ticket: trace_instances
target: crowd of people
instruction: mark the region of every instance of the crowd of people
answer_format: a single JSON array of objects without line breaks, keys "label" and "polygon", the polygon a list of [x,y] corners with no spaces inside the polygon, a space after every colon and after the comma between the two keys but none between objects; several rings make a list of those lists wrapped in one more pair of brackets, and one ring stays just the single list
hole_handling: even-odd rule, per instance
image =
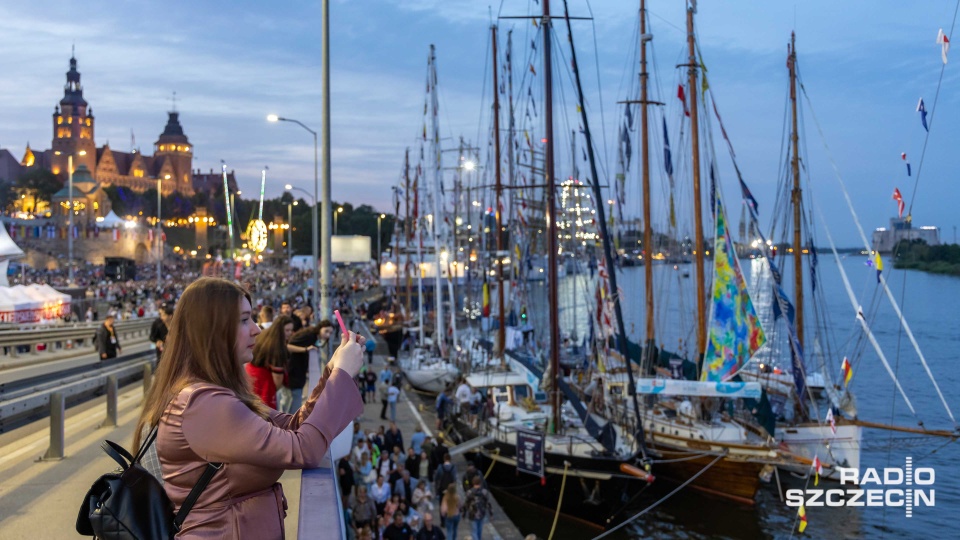
[{"label": "crowd of people", "polygon": [[[352,452],[338,462],[338,473],[349,525],[356,539],[429,540],[456,539],[461,521],[469,522],[473,538],[481,540],[483,523],[492,513],[491,495],[486,489],[483,477],[471,461],[462,479],[458,474],[441,433],[436,441],[418,426],[405,446],[403,433],[392,420],[388,427],[381,425],[375,430],[366,430],[358,423],[354,424]],[[436,509],[440,517],[440,524],[433,524],[433,514]]]},{"label": "crowd of people", "polygon": [[[442,438],[435,440],[418,427],[406,440],[396,423],[401,380],[394,365],[375,372],[372,362],[375,343],[357,337],[348,352],[352,356],[357,349],[366,356],[355,371],[351,360],[345,361],[343,344],[332,353],[319,387],[308,387],[308,362],[312,349],[332,351],[335,339],[343,340],[329,320],[318,320],[311,304],[309,273],[294,269],[245,268],[236,282],[207,277],[180,262],[165,264],[163,277],[158,280],[153,265],[139,267],[137,281],[112,282],[104,277],[102,267],[87,266],[77,272],[74,283],[86,289],[87,302],[72,318],[102,322],[95,336],[99,356],[105,361],[123,352],[113,324],[118,320],[155,317],[149,335],[158,363],[156,384],[168,387],[166,397],[151,390],[137,433],[137,445],[151,427],[160,429],[156,444],[161,468],[157,475],[176,486],[168,493],[176,504],[183,487],[167,467],[184,449],[171,447],[171,439],[189,448],[198,463],[217,460],[233,464],[261,460],[257,456],[237,455],[222,449],[214,451],[214,436],[188,424],[188,411],[199,406],[227,414],[229,399],[205,388],[222,386],[254,416],[244,421],[251,425],[265,421],[283,429],[301,431],[300,424],[319,414],[311,411],[321,407],[320,393],[338,367],[350,374],[362,402],[381,404],[380,416],[384,423],[370,430],[355,422],[352,452],[337,463],[347,522],[353,539],[438,540],[457,538],[460,523],[469,524],[474,537],[480,540],[483,523],[492,512],[491,499],[482,475],[472,464],[460,478]],[[246,384],[216,374],[218,358],[199,359],[189,352],[191,325],[204,326],[206,331],[228,328],[221,315],[209,311],[224,303],[211,301],[214,290],[241,297],[240,328],[235,346]],[[375,308],[355,294],[377,284],[376,276],[366,267],[336,273],[331,304],[344,313],[351,330],[356,330],[355,321]],[[469,388],[441,394],[438,411],[442,420],[446,408],[479,413],[479,394]],[[66,273],[58,270],[26,270],[14,279],[66,287]],[[160,402],[173,394],[176,413],[183,417],[182,434],[171,432],[161,420],[172,411]],[[313,465],[306,447],[303,459],[286,455],[284,468]],[[198,399],[185,397],[184,380],[201,381]],[[176,308],[191,289],[192,315],[181,314]],[[212,432],[212,419],[192,420]],[[211,523],[196,520],[190,526],[199,531]],[[338,379],[336,395],[345,395],[341,375]],[[351,420],[360,416],[352,405],[347,413]],[[336,428],[327,420],[325,430]]]}]

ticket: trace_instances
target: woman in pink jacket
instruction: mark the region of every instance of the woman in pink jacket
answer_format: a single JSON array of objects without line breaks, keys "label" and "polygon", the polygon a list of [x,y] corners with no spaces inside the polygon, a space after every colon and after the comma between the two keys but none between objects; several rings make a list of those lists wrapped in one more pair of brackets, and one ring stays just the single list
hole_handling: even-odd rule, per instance
[{"label": "woman in pink jacket", "polygon": [[221,278],[201,278],[187,287],[179,301],[171,323],[164,356],[146,399],[135,434],[134,448],[140,447],[140,434],[159,424],[156,445],[166,492],[178,510],[210,461],[223,463],[191,511],[176,539],[248,538],[253,539],[283,539],[286,502],[278,480],[284,470],[317,467],[335,437],[362,411],[362,402],[354,378],[362,365],[364,338],[346,333],[310,397],[293,416],[268,409],[253,393],[242,366],[251,360],[255,339],[261,329],[252,321],[250,295],[242,287]]}]

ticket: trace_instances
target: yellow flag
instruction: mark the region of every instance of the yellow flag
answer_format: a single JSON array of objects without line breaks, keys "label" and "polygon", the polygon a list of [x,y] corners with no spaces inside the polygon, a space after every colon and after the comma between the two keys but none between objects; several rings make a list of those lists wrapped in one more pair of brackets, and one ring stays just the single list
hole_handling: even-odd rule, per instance
[{"label": "yellow flag", "polygon": [[801,505],[798,512],[799,517],[799,521],[798,530],[801,534],[804,532],[807,525],[807,521],[805,507]]}]

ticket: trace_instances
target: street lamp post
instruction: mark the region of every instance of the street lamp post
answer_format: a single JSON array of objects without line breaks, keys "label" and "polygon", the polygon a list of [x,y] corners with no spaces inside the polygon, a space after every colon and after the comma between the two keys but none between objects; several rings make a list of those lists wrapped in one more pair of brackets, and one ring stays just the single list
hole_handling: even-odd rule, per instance
[{"label": "street lamp post", "polygon": [[[162,238],[161,215],[161,179],[158,175],[157,182],[157,212],[155,228],[156,226],[156,240],[158,249],[157,260],[157,283],[159,287],[162,278],[162,263],[163,253]],[[171,175],[167,174],[162,178],[168,180],[169,180]]]},{"label": "street lamp post", "polygon": [[[319,298],[323,302],[324,296],[322,292],[318,297],[317,290],[325,290],[329,277],[329,271],[322,276],[323,283],[318,282],[317,273],[320,260],[318,253],[318,218],[319,184],[318,147],[318,134],[298,120],[280,117],[274,114],[266,116],[269,122],[275,122],[282,121],[296,123],[314,136],[314,187],[312,217],[312,244],[313,262],[311,271],[314,284],[314,288],[311,295],[312,305],[317,308]],[[320,319],[326,318],[332,315],[329,311],[329,305],[320,305]],[[328,237],[328,233],[324,233],[324,240]],[[330,261],[324,261],[325,266]]]},{"label": "street lamp post", "polygon": [[288,235],[287,244],[288,260],[288,264],[292,264],[292,207],[297,205],[299,201],[293,201],[290,203],[288,203],[288,220],[287,225]]},{"label": "street lamp post", "polygon": [[385,218],[385,214],[380,214],[377,219],[377,261],[378,275],[380,270],[382,249],[381,248],[381,221]]},{"label": "street lamp post", "polygon": [[338,234],[338,215],[343,212],[343,207],[338,207],[336,213],[334,213],[334,221],[333,234],[336,235]]},{"label": "street lamp post", "polygon": [[[68,284],[72,286],[75,284],[75,279],[73,263],[73,227],[74,223],[73,219],[74,211],[73,186],[73,154],[68,155],[68,194],[69,198],[68,217],[68,229],[67,233],[68,239]],[[85,150],[79,150],[78,155],[82,156],[87,154]]]},{"label": "street lamp post", "polygon": [[74,205],[73,194],[73,155],[68,155],[68,194],[69,198],[68,207],[68,229],[67,233],[68,239],[68,283],[71,287],[74,283],[73,252],[73,236],[72,232],[73,226],[73,209]]}]

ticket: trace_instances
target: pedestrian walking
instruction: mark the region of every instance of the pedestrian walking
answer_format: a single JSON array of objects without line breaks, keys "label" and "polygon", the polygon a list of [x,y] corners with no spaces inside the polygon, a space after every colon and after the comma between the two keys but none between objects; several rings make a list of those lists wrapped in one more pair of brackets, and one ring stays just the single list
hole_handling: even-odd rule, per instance
[{"label": "pedestrian walking", "polygon": [[158,318],[152,323],[149,335],[149,340],[155,347],[157,365],[159,365],[162,355],[168,331],[167,325],[174,312],[174,307],[168,304],[161,308]]},{"label": "pedestrian walking", "polygon": [[366,351],[368,364],[372,364],[375,350],[376,348],[376,343],[372,338],[367,340],[366,345]]},{"label": "pedestrian walking", "polygon": [[396,422],[396,408],[398,400],[400,394],[400,390],[396,384],[388,386],[387,393],[387,399],[390,411],[390,418],[391,422]]},{"label": "pedestrian walking", "polygon": [[378,395],[380,399],[382,406],[380,414],[380,418],[383,420],[387,420],[386,413],[388,407],[389,399],[388,395],[389,383],[381,382],[378,388]]},{"label": "pedestrian walking", "polygon": [[483,524],[487,517],[492,514],[493,509],[489,491],[482,487],[482,477],[478,475],[473,478],[472,487],[465,495],[464,506],[464,513],[471,522],[471,529],[474,540],[482,540],[482,532]]},{"label": "pedestrian walking", "polygon": [[116,357],[122,348],[117,338],[114,325],[115,319],[115,315],[107,315],[103,322],[97,331],[95,340],[101,360],[111,359]]}]

